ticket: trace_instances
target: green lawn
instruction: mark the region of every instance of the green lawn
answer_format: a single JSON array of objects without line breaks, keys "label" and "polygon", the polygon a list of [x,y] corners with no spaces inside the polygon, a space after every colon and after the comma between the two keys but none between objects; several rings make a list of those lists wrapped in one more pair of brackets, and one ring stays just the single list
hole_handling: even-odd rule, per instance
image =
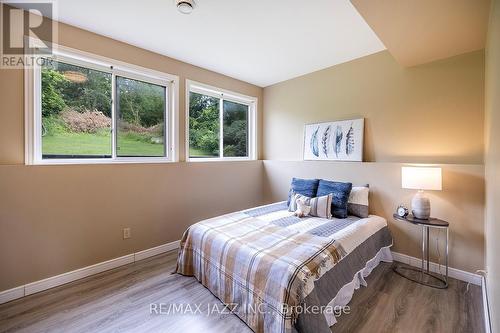
[{"label": "green lawn", "polygon": [[197,158],[208,157],[218,157],[218,155],[214,155],[214,154],[208,151],[191,147],[190,147],[189,151],[190,153],[190,157],[194,158],[199,157]]},{"label": "green lawn", "polygon": [[[111,155],[111,133],[105,133],[94,134],[86,133],[56,133],[58,134],[43,136],[42,145],[42,150],[43,154],[72,155]],[[126,135],[118,135],[118,155],[127,156],[163,156],[163,144],[157,144],[143,141],[132,138]]]},{"label": "green lawn", "polygon": [[132,138],[126,135],[118,135],[118,139],[117,142],[118,148],[117,152],[118,156],[164,156],[164,145],[148,142],[143,141]]}]

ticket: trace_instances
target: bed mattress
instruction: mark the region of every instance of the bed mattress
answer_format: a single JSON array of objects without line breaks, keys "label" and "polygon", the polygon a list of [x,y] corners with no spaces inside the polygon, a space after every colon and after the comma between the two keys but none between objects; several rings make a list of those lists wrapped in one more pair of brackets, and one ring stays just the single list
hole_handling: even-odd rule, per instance
[{"label": "bed mattress", "polygon": [[[194,224],[183,234],[176,272],[195,277],[223,302],[255,332],[330,332],[330,326],[336,322],[337,311],[331,311],[336,307],[346,305],[356,288],[365,283],[364,278],[381,261],[392,261],[389,248],[392,244],[392,238],[388,230],[386,219],[372,215],[367,218],[349,217],[345,219],[327,219],[312,217],[299,218],[287,210],[286,201],[221,216]],[[320,311],[308,311],[308,309],[320,309]]]}]

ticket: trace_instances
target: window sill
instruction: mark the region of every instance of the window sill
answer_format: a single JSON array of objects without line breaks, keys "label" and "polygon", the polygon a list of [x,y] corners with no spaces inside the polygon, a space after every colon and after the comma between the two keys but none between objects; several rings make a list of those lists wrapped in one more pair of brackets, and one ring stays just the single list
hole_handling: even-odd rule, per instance
[{"label": "window sill", "polygon": [[211,162],[238,162],[247,161],[252,162],[250,161],[255,161],[258,159],[246,158],[190,158],[186,159],[187,164],[188,163]]},{"label": "window sill", "polygon": [[155,159],[154,158],[150,159],[116,159],[112,160],[94,159],[60,160],[46,160],[36,161],[32,163],[26,163],[26,165],[40,166],[61,165],[103,165],[126,164],[159,164],[174,163],[178,162],[169,159],[159,158]]}]

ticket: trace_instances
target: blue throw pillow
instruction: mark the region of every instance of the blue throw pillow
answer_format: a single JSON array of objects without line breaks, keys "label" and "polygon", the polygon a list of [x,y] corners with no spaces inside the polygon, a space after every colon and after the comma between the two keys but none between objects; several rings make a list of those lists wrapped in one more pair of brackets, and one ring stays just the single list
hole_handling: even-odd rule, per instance
[{"label": "blue throw pillow", "polygon": [[321,179],[319,182],[317,193],[317,196],[322,196],[327,195],[331,193],[333,194],[332,205],[332,215],[337,218],[347,218],[348,214],[348,201],[349,197],[352,187],[352,183],[348,183],[329,181]]},{"label": "blue throw pillow", "polygon": [[293,178],[290,189],[288,194],[288,198],[287,205],[290,205],[291,195],[292,192],[306,196],[311,198],[316,197],[318,187],[320,179],[307,179]]}]

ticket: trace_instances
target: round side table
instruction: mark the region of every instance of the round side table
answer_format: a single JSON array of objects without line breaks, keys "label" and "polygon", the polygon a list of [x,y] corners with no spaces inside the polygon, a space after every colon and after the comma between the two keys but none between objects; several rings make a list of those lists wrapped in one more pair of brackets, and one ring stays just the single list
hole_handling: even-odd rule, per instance
[{"label": "round side table", "polygon": [[[416,225],[421,226],[422,230],[422,249],[421,268],[403,266],[395,264],[393,267],[394,272],[401,276],[418,283],[428,286],[441,289],[446,289],[448,286],[448,260],[449,250],[448,246],[449,236],[449,223],[446,221],[434,218],[425,219],[419,219],[411,215],[403,218],[396,214],[393,215],[395,220],[406,222]],[[442,275],[431,273],[430,268],[429,241],[430,228],[446,229],[446,238],[445,259],[446,275],[443,277]],[[414,274],[415,271],[421,274]]]}]

